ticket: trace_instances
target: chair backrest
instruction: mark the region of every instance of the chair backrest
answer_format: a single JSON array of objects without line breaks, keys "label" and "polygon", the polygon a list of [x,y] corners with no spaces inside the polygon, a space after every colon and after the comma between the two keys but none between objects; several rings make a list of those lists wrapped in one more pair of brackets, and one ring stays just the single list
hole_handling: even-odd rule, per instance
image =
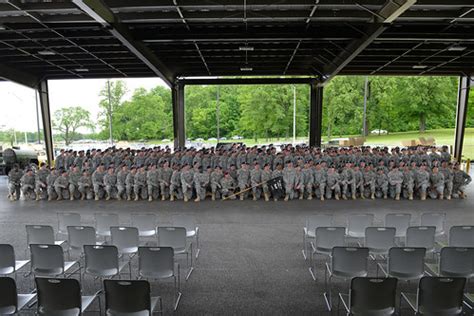
[{"label": "chair backrest", "polygon": [[144,280],[104,280],[105,300],[106,313],[113,315],[124,313],[129,313],[148,312],[151,316],[151,310],[150,285],[148,281]]},{"label": "chair backrest", "polygon": [[174,253],[173,248],[169,247],[139,247],[138,251],[139,265],[139,274],[144,277],[151,276],[158,278],[165,278],[170,277],[174,275]]},{"label": "chair backrest", "polygon": [[474,247],[474,226],[453,226],[450,228],[449,235],[449,246],[454,247]]},{"label": "chair backrest", "polygon": [[334,215],[330,214],[313,214],[306,219],[305,226],[306,227],[308,231],[313,231],[318,227],[329,227],[333,226]]},{"label": "chair backrest", "polygon": [[172,216],[172,222],[174,227],[183,227],[188,231],[195,231],[196,229],[196,222],[194,217],[190,215],[180,214],[181,215],[176,215]]},{"label": "chair backrest", "polygon": [[18,303],[17,289],[15,280],[9,277],[0,277],[0,314],[2,315],[13,314],[17,311]]},{"label": "chair backrest", "polygon": [[102,235],[110,233],[110,227],[115,226],[119,226],[119,218],[118,214],[114,213],[96,213],[95,216],[95,220],[96,230],[99,235]]},{"label": "chair backrest", "polygon": [[418,290],[417,310],[420,315],[460,315],[462,312],[464,288],[465,287],[466,279],[453,277],[452,278],[444,277],[424,277],[420,279]]},{"label": "chair backrest", "polygon": [[365,246],[369,248],[371,251],[375,251],[384,253],[388,253],[389,249],[395,246],[395,239],[396,229],[393,227],[367,227],[365,233]]},{"label": "chair backrest", "polygon": [[138,251],[139,241],[139,236],[138,229],[135,227],[116,226],[111,228],[111,243],[117,247],[120,253],[134,253]]},{"label": "chair backrest", "polygon": [[37,310],[39,315],[81,315],[81,293],[79,281],[75,279],[45,278],[35,278],[38,299]]},{"label": "chair backrest", "polygon": [[66,234],[67,232],[67,227],[70,226],[81,226],[81,215],[78,213],[71,213],[67,212],[69,213],[57,213],[58,219],[58,229],[59,233]]},{"label": "chair backrest", "polygon": [[351,280],[351,283],[349,305],[351,315],[395,315],[397,280],[397,278],[380,278],[356,277]]},{"label": "chair backrest", "polygon": [[426,248],[393,247],[389,249],[388,262],[388,271],[389,275],[394,276],[401,278],[408,279],[415,279],[420,278],[424,275],[425,265],[425,260]]},{"label": "chair backrest", "polygon": [[115,275],[119,273],[119,256],[117,247],[112,245],[84,245],[85,263],[85,272],[102,275],[105,273],[109,275]]},{"label": "chair backrest", "polygon": [[407,247],[419,247],[424,248],[428,251],[433,251],[435,246],[435,237],[436,227],[432,226],[412,226],[407,229],[406,244]]},{"label": "chair backrest", "polygon": [[474,247],[467,248],[455,247],[443,247],[441,250],[439,266],[439,272],[440,276],[451,277],[464,277],[469,278],[474,277]]},{"label": "chair backrest", "polygon": [[54,235],[54,231],[52,227],[53,226],[45,225],[26,225],[27,239],[27,245],[34,244],[54,244],[55,239]]},{"label": "chair backrest", "polygon": [[395,227],[396,229],[396,237],[405,237],[407,228],[410,226],[411,216],[411,214],[405,213],[390,213],[385,216],[385,226],[388,227]]},{"label": "chair backrest", "polygon": [[9,244],[0,244],[0,275],[7,275],[12,273],[15,272],[15,255],[13,246]]},{"label": "chair backrest", "polygon": [[446,214],[444,213],[429,212],[427,213],[423,213],[421,216],[421,226],[435,226],[436,228],[436,236],[439,236],[445,234],[445,224]]},{"label": "chair backrest", "polygon": [[365,229],[368,227],[373,226],[374,216],[373,214],[350,214],[349,217],[348,221],[347,234],[348,235],[352,237],[356,237],[361,238],[365,236]]},{"label": "chair backrest", "polygon": [[54,274],[59,274],[64,273],[64,256],[62,247],[58,245],[44,244],[30,244],[31,258],[31,270],[34,272],[42,272],[49,273],[49,271]]},{"label": "chair backrest", "polygon": [[186,249],[186,227],[158,227],[158,247],[172,247],[175,252],[180,251]]},{"label": "chair backrest", "polygon": [[315,243],[317,248],[327,249],[331,249],[337,246],[345,246],[345,227],[316,227],[316,239]]},{"label": "chair backrest", "polygon": [[366,276],[368,272],[368,265],[369,249],[364,247],[334,247],[332,250],[331,264],[333,273],[341,273],[349,277]]},{"label": "chair backrest", "polygon": [[140,234],[142,234],[142,232],[152,232],[156,233],[157,219],[156,215],[153,213],[149,213],[143,214],[137,213],[139,214],[133,214],[131,215],[131,219],[132,227],[136,227],[138,229]]},{"label": "chair backrest", "polygon": [[72,249],[83,251],[83,245],[96,245],[96,231],[94,227],[88,226],[67,226],[68,238],[68,246]]}]

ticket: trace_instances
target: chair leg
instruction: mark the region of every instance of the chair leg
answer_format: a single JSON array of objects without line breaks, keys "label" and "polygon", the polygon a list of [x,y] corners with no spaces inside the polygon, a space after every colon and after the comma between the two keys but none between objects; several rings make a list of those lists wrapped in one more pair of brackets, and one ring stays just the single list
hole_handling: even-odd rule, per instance
[{"label": "chair leg", "polygon": [[307,247],[306,234],[304,230],[303,231],[303,246],[302,253],[305,261],[306,259],[307,261]]},{"label": "chair leg", "polygon": [[196,253],[195,257],[197,261],[198,258],[200,253],[199,238],[199,234],[197,230],[196,235],[196,244],[197,250],[196,248]]},{"label": "chair leg", "polygon": [[[189,267],[189,263],[188,266],[188,272],[186,276],[186,281],[188,280],[192,273],[194,269],[193,260],[193,251],[192,242],[190,245],[191,256],[190,254],[191,261],[191,265]],[[188,258],[188,251],[187,253],[187,258]],[[187,259],[187,263],[188,263],[188,259]]]},{"label": "chair leg", "polygon": [[313,255],[314,257],[313,251],[311,251],[310,256],[310,267],[308,268],[310,273],[313,280],[316,281],[316,276],[314,270],[315,270],[314,267],[314,262]]}]

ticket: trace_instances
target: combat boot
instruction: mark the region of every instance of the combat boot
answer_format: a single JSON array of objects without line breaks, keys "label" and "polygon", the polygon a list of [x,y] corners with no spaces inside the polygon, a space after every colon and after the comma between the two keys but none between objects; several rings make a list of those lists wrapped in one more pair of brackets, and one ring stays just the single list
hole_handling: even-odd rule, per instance
[{"label": "combat boot", "polygon": [[257,199],[255,193],[252,193],[253,199],[253,201],[256,201]]},{"label": "combat boot", "polygon": [[95,197],[95,201],[99,201],[99,196],[97,194]]},{"label": "combat boot", "polygon": [[388,198],[387,194],[384,194],[384,195],[383,199],[387,199]]},{"label": "combat boot", "polygon": [[75,199],[73,194],[71,194],[70,199],[72,201]]},{"label": "combat boot", "polygon": [[289,196],[287,193],[284,199],[284,201],[288,201],[289,200]]},{"label": "combat boot", "polygon": [[36,193],[36,201],[39,201],[40,199],[40,197],[39,193]]},{"label": "combat boot", "polygon": [[364,193],[361,193],[361,199],[364,200],[365,200],[365,196]]},{"label": "combat boot", "polygon": [[150,195],[148,199],[149,202],[152,202],[153,201],[153,197]]},{"label": "combat boot", "polygon": [[343,200],[347,200],[347,198],[346,194],[343,194],[342,196]]},{"label": "combat boot", "polygon": [[162,199],[160,200],[165,201],[166,199],[166,198],[165,194],[162,194]]},{"label": "combat boot", "polygon": [[396,194],[395,200],[398,200],[396,201],[400,200],[400,194]]},{"label": "combat boot", "polygon": [[356,195],[354,194],[352,194],[352,199],[355,200],[356,200]]},{"label": "combat boot", "polygon": [[110,196],[111,195],[107,194],[106,199],[106,201],[110,200]]},{"label": "combat boot", "polygon": [[312,200],[313,196],[312,198],[312,193],[309,193],[308,198],[306,199],[311,200]]},{"label": "combat boot", "polygon": [[85,194],[83,193],[81,193],[81,200],[85,200]]},{"label": "combat boot", "polygon": [[374,200],[375,200],[375,195],[373,192],[371,195],[371,199]]},{"label": "combat boot", "polygon": [[463,192],[462,191],[459,195],[460,198],[463,199],[466,197],[465,193]]},{"label": "combat boot", "polygon": [[215,201],[216,197],[215,193],[212,193],[211,200],[214,201]]},{"label": "combat boot", "polygon": [[243,201],[244,200],[244,196],[242,193],[240,196],[240,200]]},{"label": "combat boot", "polygon": [[264,197],[266,202],[270,201],[269,200],[269,194],[268,193],[264,193]]},{"label": "combat boot", "polygon": [[121,201],[122,200],[121,195],[118,195],[117,198],[117,200]]},{"label": "combat boot", "polygon": [[426,200],[426,193],[422,192],[424,193],[421,193],[421,200]]},{"label": "combat boot", "polygon": [[323,201],[325,200],[324,195],[321,195],[321,196],[320,200]]},{"label": "combat boot", "polygon": [[196,202],[200,202],[201,200],[199,196],[197,196],[197,198],[193,201]]},{"label": "combat boot", "polygon": [[139,199],[138,193],[135,197],[134,201],[138,201]]},{"label": "combat boot", "polygon": [[184,197],[184,202],[188,202],[188,198],[185,194]]},{"label": "combat boot", "polygon": [[170,201],[173,202],[174,200],[174,193],[171,193],[170,196]]},{"label": "combat boot", "polygon": [[[52,197],[50,195],[48,198],[48,201],[52,201]],[[11,198],[9,199],[13,201],[13,199]]]},{"label": "combat boot", "polygon": [[413,200],[413,193],[410,193],[409,196],[409,200]]},{"label": "combat boot", "polygon": [[300,194],[299,199],[299,200],[303,200],[304,196],[304,194]]},{"label": "combat boot", "polygon": [[443,200],[444,198],[444,194],[440,194],[439,196],[439,200]]},{"label": "combat boot", "polygon": [[62,197],[60,196],[58,196],[56,200],[58,201],[62,200]]},{"label": "combat boot", "polygon": [[130,194],[129,196],[128,194],[127,201],[131,201],[132,199]]},{"label": "combat boot", "polygon": [[451,195],[447,195],[446,199],[449,200],[451,200]]},{"label": "combat boot", "polygon": [[340,199],[338,194],[335,194],[335,199],[338,200]]}]

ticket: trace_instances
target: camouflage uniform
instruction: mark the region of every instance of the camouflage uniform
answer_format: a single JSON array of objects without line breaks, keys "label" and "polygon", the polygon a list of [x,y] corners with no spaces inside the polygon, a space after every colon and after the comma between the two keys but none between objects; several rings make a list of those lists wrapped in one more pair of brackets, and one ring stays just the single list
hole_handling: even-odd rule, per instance
[{"label": "camouflage uniform", "polygon": [[193,180],[196,192],[197,197],[196,197],[195,201],[198,202],[205,199],[210,180],[210,173],[208,172],[195,172],[194,174],[194,178]]},{"label": "camouflage uniform", "polygon": [[454,170],[453,181],[453,197],[457,198],[458,197],[464,198],[465,193],[465,188],[471,181],[472,180],[470,176],[465,172],[461,170]]},{"label": "camouflage uniform", "polygon": [[404,197],[410,199],[408,200],[413,200],[414,188],[414,182],[413,173],[407,168],[405,168],[403,172],[403,195]]},{"label": "camouflage uniform", "polygon": [[181,173],[181,180],[182,190],[185,202],[192,198],[193,192],[193,180],[194,176],[192,170],[183,170]]},{"label": "camouflage uniform", "polygon": [[66,199],[70,198],[69,197],[69,180],[67,175],[62,174],[55,180],[54,184],[54,188],[57,195],[57,200]]},{"label": "camouflage uniform", "polygon": [[373,199],[375,198],[376,184],[376,173],[371,169],[373,168],[369,167],[364,169],[363,175],[364,183],[364,193],[366,197],[371,197],[369,198]]},{"label": "camouflage uniform", "polygon": [[431,188],[430,186],[429,194],[430,198],[435,199],[439,196],[439,199],[443,199],[444,195],[444,189],[445,189],[444,185],[445,181],[443,173],[439,171],[435,171],[437,172],[432,172],[430,176]]},{"label": "camouflage uniform", "polygon": [[115,172],[111,172],[112,169],[109,169],[109,173],[108,171],[104,176],[104,182],[106,194],[107,194],[106,199],[109,200],[115,197],[117,192],[117,176]]},{"label": "camouflage uniform", "polygon": [[118,200],[121,200],[123,197],[123,195],[126,191],[126,180],[129,173],[128,169],[121,169],[117,174],[117,196]]},{"label": "camouflage uniform", "polygon": [[286,167],[284,168],[282,173],[285,189],[285,201],[287,201],[294,198],[294,190],[296,178],[296,171],[292,166],[290,167]]},{"label": "camouflage uniform", "polygon": [[58,171],[54,169],[54,170],[51,171],[47,178],[47,182],[46,180],[47,186],[47,190],[48,200],[56,199],[57,197],[54,187],[54,183],[56,180],[58,176]]},{"label": "camouflage uniform", "polygon": [[216,168],[211,174],[210,179],[211,184],[212,200],[215,200],[216,198],[220,198],[220,186],[221,188],[220,182],[223,177],[223,173],[222,173],[221,169]]},{"label": "camouflage uniform", "polygon": [[81,194],[81,200],[87,199],[88,200],[92,199],[94,194],[93,193],[93,188],[91,176],[88,174],[84,174],[79,178],[78,183],[78,189]]},{"label": "camouflage uniform", "polygon": [[[247,167],[237,170],[237,175],[239,191],[241,191],[247,189],[250,183],[250,172]],[[247,192],[241,193],[240,196],[240,200],[242,200],[248,196],[248,190]],[[244,156],[239,156],[242,157]]]},{"label": "camouflage uniform", "polygon": [[159,175],[159,179],[160,189],[161,195],[163,200],[167,199],[169,195],[170,184],[173,171],[170,167],[164,167],[160,170]]},{"label": "camouflage uniform", "polygon": [[340,185],[340,176],[337,172],[333,171],[334,172],[328,172],[326,182],[326,199],[330,199],[332,196],[333,191],[334,193],[335,199],[338,200],[341,192]]},{"label": "camouflage uniform", "polygon": [[136,174],[134,178],[134,187],[135,201],[138,201],[140,197],[144,200],[148,199],[147,198],[147,174],[142,167]]},{"label": "camouflage uniform", "polygon": [[255,200],[260,199],[262,190],[261,186],[256,186],[262,182],[262,170],[258,167],[256,167],[250,171],[250,179],[252,188],[253,200]]},{"label": "camouflage uniform", "polygon": [[48,188],[47,183],[47,179],[50,173],[50,170],[45,168],[45,169],[41,168],[36,172],[35,179],[35,189],[37,200],[45,198],[45,195],[47,195],[47,190]]},{"label": "camouflage uniform", "polygon": [[421,197],[421,201],[426,199],[427,190],[429,187],[430,176],[428,172],[427,171],[423,169],[419,169],[416,174],[416,178],[417,188],[419,191]]},{"label": "camouflage uniform", "polygon": [[265,200],[268,201],[270,197],[270,192],[269,187],[267,182],[272,179],[272,172],[268,167],[262,170],[261,177],[261,181],[265,183],[262,184],[262,190],[264,194]]},{"label": "camouflage uniform", "polygon": [[400,198],[401,191],[403,182],[403,173],[397,168],[393,168],[387,175],[389,183],[389,187],[390,197],[399,200]]},{"label": "camouflage uniform", "polygon": [[11,200],[19,199],[21,194],[21,179],[23,175],[23,171],[20,169],[17,170],[13,169],[9,172],[8,176],[8,180],[9,196]]},{"label": "camouflage uniform", "polygon": [[[76,194],[78,191],[78,183],[79,179],[82,175],[80,171],[78,170],[72,170],[69,175],[69,189],[70,199],[72,200],[74,199]],[[76,169],[78,168],[73,168]]]},{"label": "camouflage uniform", "polygon": [[376,194],[375,194],[377,198],[382,198],[382,196],[385,200],[387,198],[388,188],[388,178],[383,168],[379,167],[378,168],[376,176]]},{"label": "camouflage uniform", "polygon": [[160,176],[158,170],[153,166],[147,173],[147,178],[148,198],[150,202],[154,199],[156,200],[159,196],[159,185],[160,187],[159,176]]},{"label": "camouflage uniform", "polygon": [[356,187],[354,176],[354,172],[352,168],[348,167],[345,167],[341,173],[342,193],[342,195],[343,199],[347,199],[349,195],[348,188],[350,188],[350,192],[352,196],[353,199],[355,199],[355,185]]},{"label": "camouflage uniform", "polygon": [[[221,180],[220,184],[221,186],[222,199],[231,195],[234,194],[235,187],[235,183],[234,179],[230,176],[224,176]],[[235,196],[233,196],[229,198],[231,199],[235,199]]]},{"label": "camouflage uniform", "polygon": [[98,169],[92,173],[92,180],[93,188],[95,196],[95,200],[99,200],[99,199],[103,198],[105,192],[104,187],[104,181],[105,172]]},{"label": "camouflage uniform", "polygon": [[182,190],[181,177],[181,171],[179,170],[173,170],[173,172],[170,181],[170,200],[173,201],[175,197],[175,196],[179,199],[183,198]]},{"label": "camouflage uniform", "polygon": [[131,170],[127,175],[125,183],[126,187],[127,200],[131,201],[134,191],[135,177],[136,173],[136,169],[131,169]]},{"label": "camouflage uniform", "polygon": [[27,172],[22,176],[21,181],[21,189],[23,196],[25,200],[30,198],[31,199],[34,194],[35,182],[35,178],[34,174],[30,174]]}]

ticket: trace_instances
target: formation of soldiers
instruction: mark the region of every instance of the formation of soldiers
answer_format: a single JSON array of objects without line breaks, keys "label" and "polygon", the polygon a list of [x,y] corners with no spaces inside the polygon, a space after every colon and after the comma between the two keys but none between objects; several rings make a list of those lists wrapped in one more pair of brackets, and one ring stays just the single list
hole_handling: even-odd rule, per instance
[{"label": "formation of soldiers", "polygon": [[[272,146],[250,147],[235,144],[224,147],[198,150],[194,148],[180,149],[173,152],[167,147],[143,148],[139,150],[110,148],[104,151],[98,150],[82,151],[62,150],[55,160],[55,167],[51,168],[43,163],[36,169],[28,168],[24,171],[16,166],[9,172],[9,199],[14,200],[19,199],[22,193],[25,199],[48,200],[76,199],[115,200],[179,200],[200,202],[210,196],[211,200],[222,199],[262,199],[266,201],[282,199],[286,201],[293,199],[359,199],[391,198],[396,200],[417,198],[424,200],[428,197],[435,199],[465,198],[465,188],[471,181],[471,177],[461,169],[458,163],[453,162],[447,148],[423,147],[390,149],[383,147],[318,148],[286,145],[279,148]],[[271,190],[270,179],[283,178],[283,192],[277,193]]]}]

